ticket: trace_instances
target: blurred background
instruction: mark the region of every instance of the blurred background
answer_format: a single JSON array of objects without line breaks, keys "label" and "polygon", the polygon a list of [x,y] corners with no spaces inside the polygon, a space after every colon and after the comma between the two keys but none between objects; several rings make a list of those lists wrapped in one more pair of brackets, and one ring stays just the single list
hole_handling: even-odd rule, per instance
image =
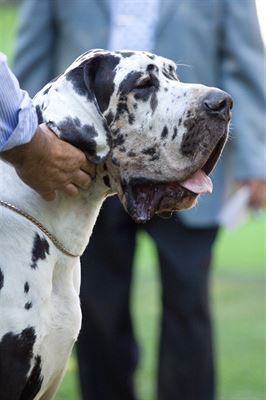
[{"label": "blurred background", "polygon": [[[218,374],[218,400],[261,400],[266,398],[266,278],[265,274],[266,260],[266,210],[258,216],[250,215],[233,231],[221,230],[216,245],[213,259],[212,286],[212,304],[216,341],[216,351]],[[138,243],[135,259],[133,294],[131,299],[135,322],[136,332],[142,352],[142,358],[136,376],[136,386],[141,400],[153,400],[154,396],[155,363],[158,337],[157,330],[160,313],[160,291],[157,273],[157,254],[152,241],[145,232],[141,232],[138,236]],[[11,66],[12,60],[17,18],[17,2],[12,0],[0,0],[0,50],[7,54]],[[57,395],[55,400],[79,400],[79,394],[78,381],[76,375],[77,366],[74,354],[69,363],[68,370],[63,383]],[[266,16],[266,2],[258,0],[257,4],[260,21],[262,25],[262,32],[265,36]]]}]

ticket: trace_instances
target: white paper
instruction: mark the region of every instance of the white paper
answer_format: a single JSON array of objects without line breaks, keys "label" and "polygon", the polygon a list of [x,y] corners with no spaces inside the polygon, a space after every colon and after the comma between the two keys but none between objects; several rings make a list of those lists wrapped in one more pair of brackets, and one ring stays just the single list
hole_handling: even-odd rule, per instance
[{"label": "white paper", "polygon": [[226,202],[218,216],[218,220],[220,225],[231,230],[236,228],[239,224],[244,222],[248,214],[249,209],[250,189],[248,186],[244,186],[239,189],[231,196],[229,198]]}]

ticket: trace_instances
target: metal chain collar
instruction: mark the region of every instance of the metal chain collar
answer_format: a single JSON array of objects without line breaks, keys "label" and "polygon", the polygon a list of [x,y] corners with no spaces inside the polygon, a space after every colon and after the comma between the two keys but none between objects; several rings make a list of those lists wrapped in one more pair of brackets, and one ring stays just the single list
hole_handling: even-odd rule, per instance
[{"label": "metal chain collar", "polygon": [[22,216],[38,227],[52,242],[55,246],[58,249],[63,253],[68,256],[73,257],[80,257],[80,255],[74,254],[67,250],[62,243],[58,240],[36,219],[22,210],[21,210],[15,206],[2,200],[0,200],[0,205],[13,211],[18,214]]}]

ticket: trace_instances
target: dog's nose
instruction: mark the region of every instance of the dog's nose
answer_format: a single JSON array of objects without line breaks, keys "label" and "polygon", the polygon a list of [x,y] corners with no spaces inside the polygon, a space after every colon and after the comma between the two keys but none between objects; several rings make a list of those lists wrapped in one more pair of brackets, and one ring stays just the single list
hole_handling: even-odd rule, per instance
[{"label": "dog's nose", "polygon": [[228,121],[230,118],[230,112],[232,108],[233,104],[233,100],[229,94],[221,90],[217,89],[212,89],[203,100],[203,105],[204,109],[208,114],[220,117]]}]

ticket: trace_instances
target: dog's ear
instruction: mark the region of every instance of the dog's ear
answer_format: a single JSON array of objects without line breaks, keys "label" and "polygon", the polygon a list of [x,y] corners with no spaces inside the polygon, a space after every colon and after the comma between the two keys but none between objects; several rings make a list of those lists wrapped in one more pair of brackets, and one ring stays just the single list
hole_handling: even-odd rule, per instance
[{"label": "dog's ear", "polygon": [[[119,61],[118,57],[104,50],[95,50],[83,54],[60,76],[54,81],[47,85],[42,92],[39,92],[35,99],[39,110],[42,114],[43,121],[61,138],[84,151],[88,158],[95,163],[99,163],[106,158],[110,150],[111,144],[111,138],[109,129],[106,121],[102,113],[107,108],[112,92],[110,89],[113,85],[114,69]],[[110,56],[112,60],[110,63]]]}]

